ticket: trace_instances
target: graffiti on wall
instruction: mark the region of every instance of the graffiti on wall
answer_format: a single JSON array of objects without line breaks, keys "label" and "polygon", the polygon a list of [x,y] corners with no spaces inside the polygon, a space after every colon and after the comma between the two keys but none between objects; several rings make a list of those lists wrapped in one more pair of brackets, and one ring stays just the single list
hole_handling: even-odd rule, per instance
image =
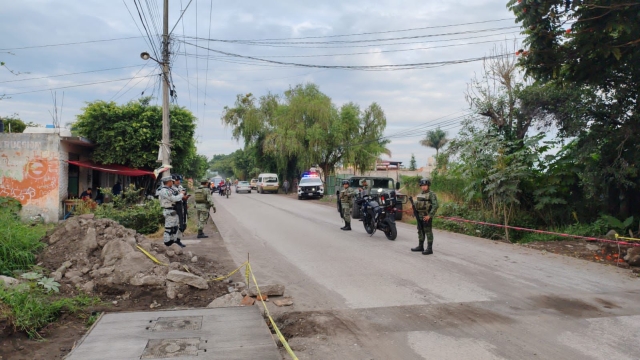
[{"label": "graffiti on wall", "polygon": [[46,141],[0,141],[0,196],[7,196],[15,198],[24,205],[47,196],[53,192],[57,195],[59,174],[59,159],[46,149]]}]

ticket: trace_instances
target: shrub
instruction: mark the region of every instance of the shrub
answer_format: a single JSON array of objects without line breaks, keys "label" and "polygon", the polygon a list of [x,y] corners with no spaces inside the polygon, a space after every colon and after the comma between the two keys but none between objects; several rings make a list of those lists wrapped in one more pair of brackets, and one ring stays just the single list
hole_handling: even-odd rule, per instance
[{"label": "shrub", "polygon": [[116,208],[113,204],[109,203],[99,206],[95,213],[97,218],[109,218],[116,221],[123,226],[135,230],[140,233],[145,234],[149,234],[157,232],[164,220],[159,201],[155,200],[149,200],[142,204],[135,205],[122,208]]}]

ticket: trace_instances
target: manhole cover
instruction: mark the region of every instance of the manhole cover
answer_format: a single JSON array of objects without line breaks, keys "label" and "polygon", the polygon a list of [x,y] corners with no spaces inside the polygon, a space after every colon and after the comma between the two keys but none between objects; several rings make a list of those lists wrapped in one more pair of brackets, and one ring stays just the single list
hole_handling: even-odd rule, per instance
[{"label": "manhole cover", "polygon": [[171,358],[191,355],[196,356],[198,355],[198,347],[200,343],[200,338],[184,338],[182,339],[153,339],[149,340],[145,349],[140,359],[154,359]]},{"label": "manhole cover", "polygon": [[152,331],[168,331],[191,330],[201,330],[202,324],[202,316],[186,316],[182,317],[159,317]]}]

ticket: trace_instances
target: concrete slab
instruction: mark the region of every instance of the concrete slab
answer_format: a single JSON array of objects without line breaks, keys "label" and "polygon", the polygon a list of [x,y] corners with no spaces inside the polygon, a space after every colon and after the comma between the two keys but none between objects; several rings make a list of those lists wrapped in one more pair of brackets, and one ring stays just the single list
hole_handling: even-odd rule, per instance
[{"label": "concrete slab", "polygon": [[152,359],[248,359],[254,358],[280,360],[281,357],[268,328],[257,306],[249,307],[237,307],[119,313],[105,314],[85,336],[78,346],[67,356],[66,360],[129,360]]}]

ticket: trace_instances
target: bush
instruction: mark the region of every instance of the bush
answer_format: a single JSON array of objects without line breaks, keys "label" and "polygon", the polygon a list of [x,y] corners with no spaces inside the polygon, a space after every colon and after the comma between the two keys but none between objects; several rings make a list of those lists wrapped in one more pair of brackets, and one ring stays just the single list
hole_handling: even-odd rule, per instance
[{"label": "bush", "polygon": [[96,217],[101,218],[109,218],[116,221],[123,226],[135,230],[140,233],[145,234],[149,234],[157,232],[164,220],[159,201],[155,200],[149,200],[142,204],[135,205],[122,208],[116,208],[113,204],[109,203],[99,206],[95,213]]},{"label": "bush", "polygon": [[16,212],[21,208],[15,205],[16,200],[8,198],[0,198],[0,234],[2,234],[2,238],[0,242],[0,274],[11,276],[14,270],[26,270],[35,264],[37,253],[46,245],[39,240],[46,234],[47,226],[42,224],[28,224],[21,221]]},{"label": "bush", "polygon": [[56,298],[33,284],[24,284],[18,287],[10,288],[0,287],[0,315],[6,318],[16,331],[24,331],[32,338],[40,338],[38,331],[47,325],[57,320],[60,315],[65,312],[70,313],[75,313],[87,306],[97,303],[98,299],[82,295],[72,298]]}]

